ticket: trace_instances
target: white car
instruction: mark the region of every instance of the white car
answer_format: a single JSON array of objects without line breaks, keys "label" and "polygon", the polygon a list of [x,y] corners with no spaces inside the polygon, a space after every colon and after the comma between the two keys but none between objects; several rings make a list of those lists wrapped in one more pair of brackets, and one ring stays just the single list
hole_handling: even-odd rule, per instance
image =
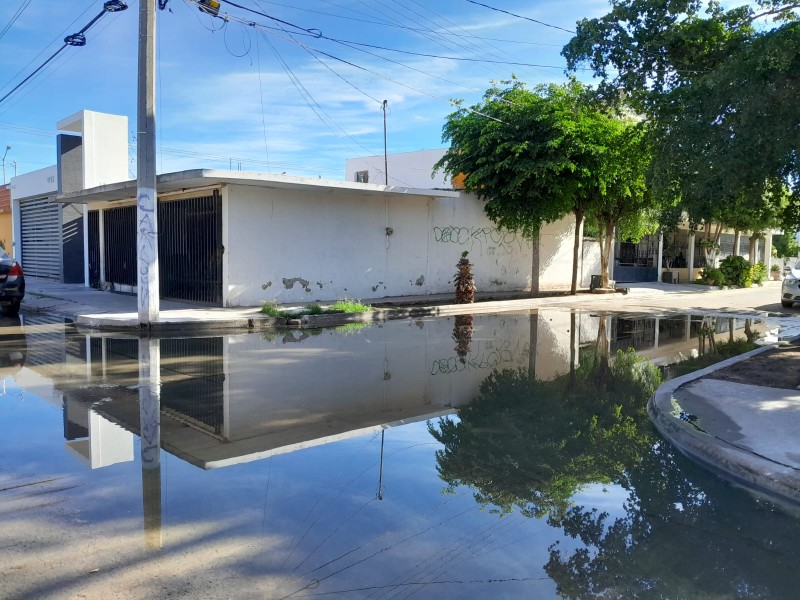
[{"label": "white car", "polygon": [[792,307],[795,302],[800,302],[800,261],[798,261],[785,276],[782,283],[781,294],[781,303],[783,307],[788,308]]}]

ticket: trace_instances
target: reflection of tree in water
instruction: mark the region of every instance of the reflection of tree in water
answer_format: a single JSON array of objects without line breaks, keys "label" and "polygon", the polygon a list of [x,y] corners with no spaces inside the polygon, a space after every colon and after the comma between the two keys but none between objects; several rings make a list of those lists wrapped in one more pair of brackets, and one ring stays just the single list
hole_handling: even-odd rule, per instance
[{"label": "reflection of tree in water", "polygon": [[[518,509],[526,516],[544,518],[573,540],[553,543],[545,569],[563,598],[795,598],[793,572],[800,553],[800,533],[797,522],[763,501],[759,501],[686,461],[656,434],[646,415],[646,404],[660,381],[655,368],[638,360],[632,351],[620,353],[610,363],[603,358],[604,335],[601,327],[597,360],[587,355],[574,373],[552,381],[537,381],[524,370],[495,372],[482,384],[479,397],[460,412],[458,419],[443,418],[429,431],[445,447],[437,453],[438,474],[452,488],[462,485],[473,487],[476,501],[502,514]],[[575,504],[574,498],[583,486],[594,483],[614,484],[629,493],[619,516]]]},{"label": "reflection of tree in water", "polygon": [[[483,505],[493,505],[505,513],[517,506],[528,516],[549,516],[557,518],[566,513],[572,496],[585,483],[614,481],[641,450],[631,412],[642,410],[648,396],[654,391],[658,375],[654,369],[634,368],[635,354],[621,352],[611,369],[612,376],[603,390],[595,384],[591,369],[578,369],[575,376],[577,387],[568,377],[546,382],[530,378],[525,370],[495,372],[482,383],[480,397],[460,412],[459,419],[443,418],[430,433],[446,447],[437,454],[439,475],[451,486],[466,484],[476,489],[476,500]],[[585,401],[588,390],[596,393],[592,402]]]},{"label": "reflection of tree in water", "polygon": [[470,351],[470,345],[474,330],[473,319],[473,315],[459,315],[455,317],[455,322],[452,336],[456,344],[454,349],[461,363],[465,363],[467,357]]}]

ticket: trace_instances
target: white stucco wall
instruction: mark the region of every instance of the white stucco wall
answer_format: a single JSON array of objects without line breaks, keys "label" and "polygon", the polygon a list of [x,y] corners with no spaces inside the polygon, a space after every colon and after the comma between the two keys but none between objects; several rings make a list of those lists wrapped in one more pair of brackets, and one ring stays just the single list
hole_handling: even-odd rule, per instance
[{"label": "white stucco wall", "polygon": [[55,193],[58,187],[57,174],[57,169],[55,165],[41,169],[11,178],[10,186],[12,201],[37,196],[42,196]]},{"label": "white stucco wall", "polygon": [[129,180],[128,165],[129,161],[128,150],[128,120],[126,116],[83,110],[61,120],[57,124],[58,131],[67,131],[80,134],[83,138],[82,150],[83,160],[83,187],[87,188]]},{"label": "white stucco wall", "polygon": [[575,223],[573,215],[568,216],[556,222],[548,224],[541,228],[540,237],[540,290],[547,290],[568,288],[571,284],[573,265],[573,250]]},{"label": "white stucco wall", "polygon": [[[447,149],[433,149],[391,154],[386,157],[388,162],[389,185],[397,185],[406,187],[427,189],[431,188],[446,189],[452,189],[450,178],[440,171],[433,175],[432,170],[435,163],[439,161]],[[385,184],[385,161],[383,155],[347,159],[345,165],[345,180],[354,183],[356,171],[369,171],[369,183],[378,184]]]},{"label": "white stucco wall", "polygon": [[[283,303],[322,301],[344,298],[374,299],[389,296],[421,295],[453,292],[452,278],[462,251],[468,251],[478,289],[482,291],[510,291],[530,289],[532,242],[515,233],[499,231],[484,214],[482,203],[473,196],[463,195],[457,198],[431,198],[384,193],[354,194],[345,190],[292,190],[233,185],[227,188],[227,279],[226,302],[229,306],[257,305],[266,299]],[[561,239],[555,225],[550,242],[551,246]],[[557,266],[547,272],[551,277],[557,273]],[[556,249],[552,253],[560,257],[563,253]]]}]

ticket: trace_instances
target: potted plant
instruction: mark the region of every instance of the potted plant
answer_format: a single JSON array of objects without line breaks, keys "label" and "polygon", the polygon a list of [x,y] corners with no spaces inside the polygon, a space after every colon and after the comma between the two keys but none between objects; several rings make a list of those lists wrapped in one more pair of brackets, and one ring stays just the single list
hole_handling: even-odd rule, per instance
[{"label": "potted plant", "polygon": [[781,279],[781,269],[779,265],[777,264],[772,264],[770,268],[770,270],[771,276],[773,280],[777,281]]}]

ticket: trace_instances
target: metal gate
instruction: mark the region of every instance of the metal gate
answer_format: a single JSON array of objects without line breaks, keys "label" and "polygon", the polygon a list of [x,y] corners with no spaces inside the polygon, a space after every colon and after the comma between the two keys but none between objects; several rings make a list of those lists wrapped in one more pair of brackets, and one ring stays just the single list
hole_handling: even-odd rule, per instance
[{"label": "metal gate", "polygon": [[137,283],[136,228],[136,206],[130,206],[105,210],[103,215],[105,270],[105,281],[118,285],[122,285],[134,287]]},{"label": "metal gate", "polygon": [[222,301],[222,201],[218,192],[214,191],[213,195],[172,201],[161,201],[158,205],[159,259],[161,297],[165,298],[194,301],[219,305]]},{"label": "metal gate", "polygon": [[51,202],[46,198],[20,201],[21,246],[23,266],[27,275],[52,279],[60,280],[62,270],[60,206]]},{"label": "metal gate", "polygon": [[[216,191],[209,196],[158,202],[159,267],[160,298],[192,301],[220,305],[222,301],[222,203],[220,194]],[[137,286],[136,206],[107,209],[103,216],[105,267],[105,281],[118,285]],[[90,239],[90,258],[92,253]]]},{"label": "metal gate", "polygon": [[89,267],[89,286],[95,286],[101,281],[100,272],[100,249],[99,245],[100,241],[99,230],[99,210],[88,211]]}]

